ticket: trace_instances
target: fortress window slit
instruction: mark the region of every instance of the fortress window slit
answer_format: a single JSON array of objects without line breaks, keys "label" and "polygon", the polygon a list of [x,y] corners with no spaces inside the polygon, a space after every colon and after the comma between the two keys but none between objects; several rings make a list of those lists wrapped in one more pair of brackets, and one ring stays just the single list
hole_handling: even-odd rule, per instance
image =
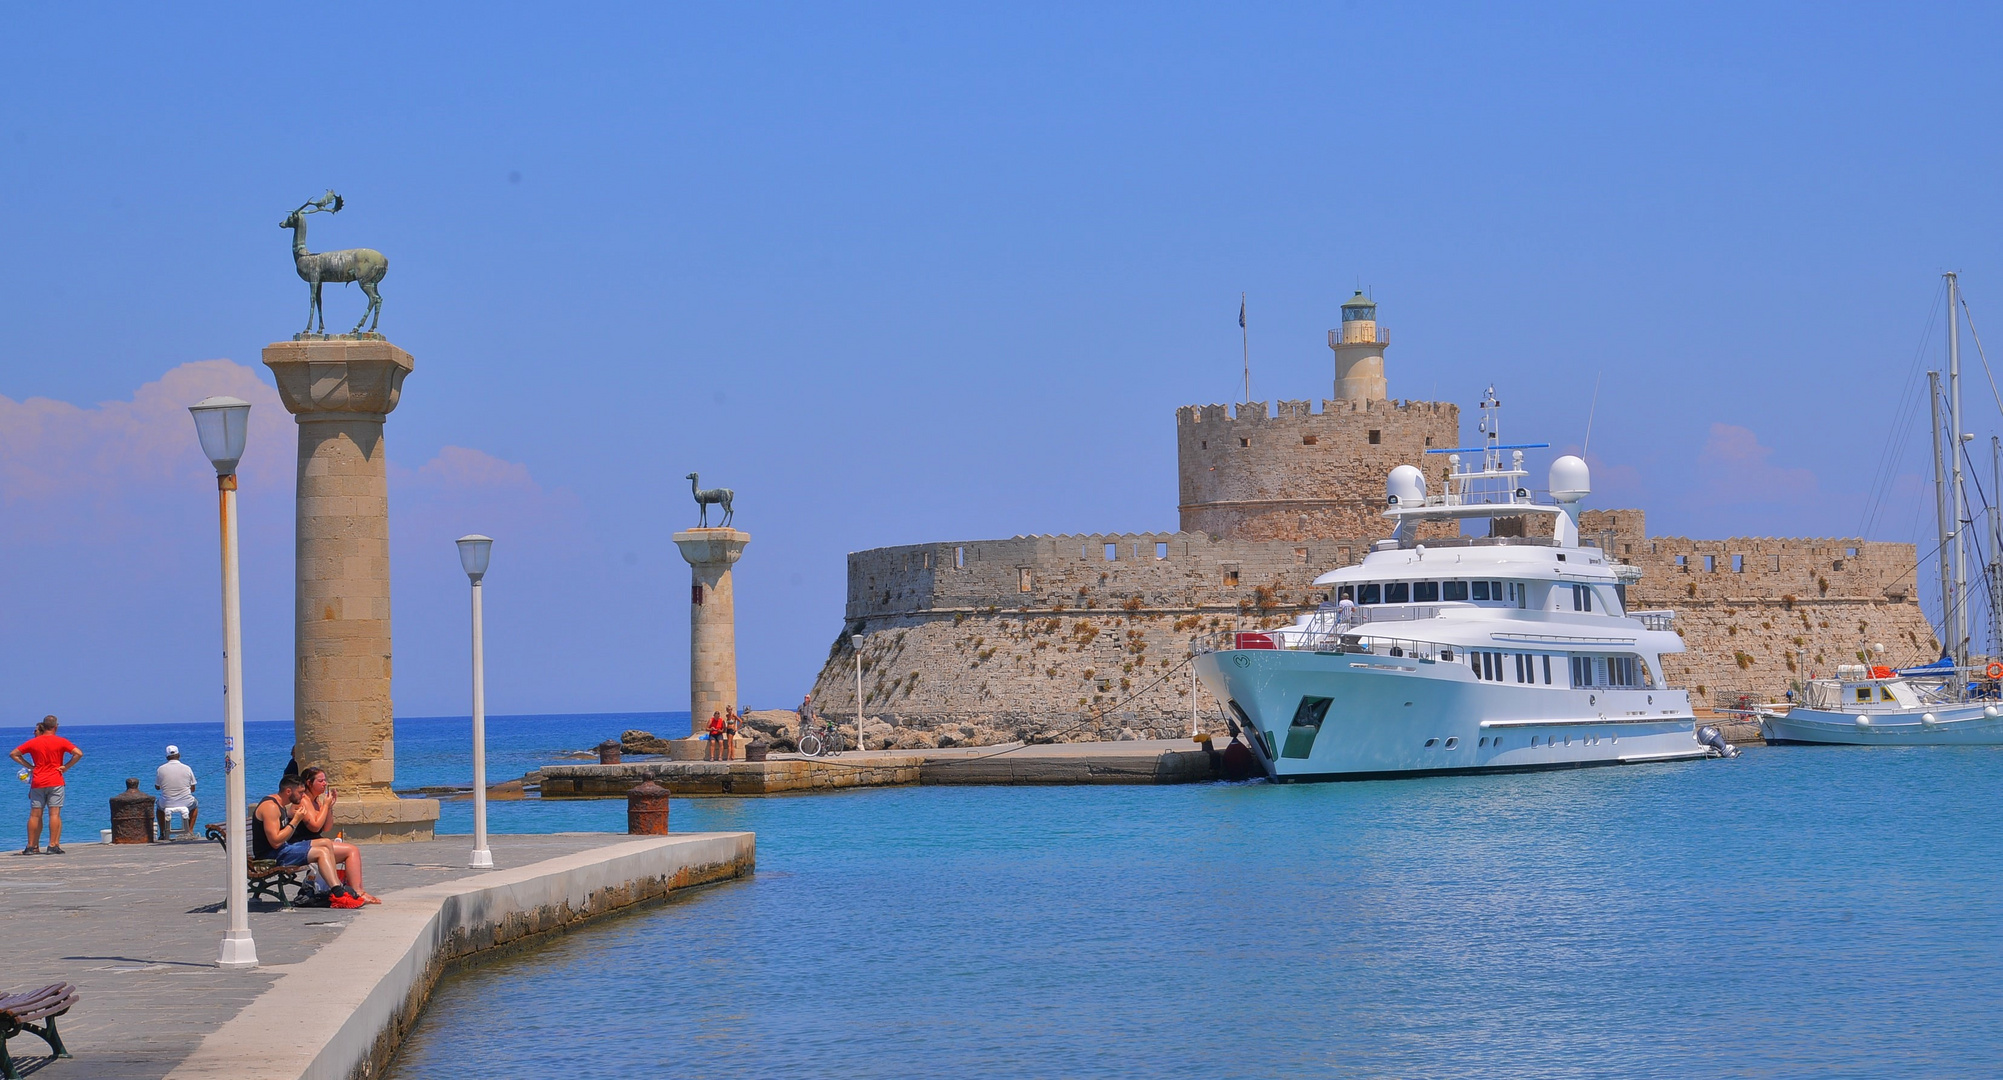
[{"label": "fortress window slit", "polygon": [[1167,542],[1157,542],[1155,546],[1155,557],[1159,560],[1164,560],[1168,558],[1169,552],[1169,546]]},{"label": "fortress window slit", "polygon": [[1381,429],[1370,429],[1367,433],[1368,443],[1371,445],[1377,445],[1381,444]]},{"label": "fortress window slit", "polygon": [[964,569],[965,565],[965,556],[964,547],[955,547],[955,569]]}]

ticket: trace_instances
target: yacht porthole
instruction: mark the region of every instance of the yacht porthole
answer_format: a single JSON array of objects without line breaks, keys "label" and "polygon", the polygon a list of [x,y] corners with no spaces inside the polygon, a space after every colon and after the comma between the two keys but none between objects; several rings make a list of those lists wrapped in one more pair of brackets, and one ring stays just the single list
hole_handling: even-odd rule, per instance
[{"label": "yacht porthole", "polygon": [[1457,749],[1458,741],[1457,737],[1450,737],[1445,741],[1444,748],[1448,750]]},{"label": "yacht porthole", "polygon": [[1429,748],[1434,746],[1440,741],[1436,738],[1426,740],[1424,746]]},{"label": "yacht porthole", "polygon": [[1539,736],[1533,734],[1530,745],[1534,747],[1539,745]]},{"label": "yacht porthole", "polygon": [[1564,738],[1564,745],[1568,747],[1570,746],[1571,742],[1570,736],[1566,735]]},{"label": "yacht porthole", "polygon": [[1596,705],[1597,699],[1596,695],[1589,695],[1589,705]]},{"label": "yacht porthole", "polygon": [[1488,741],[1487,737],[1481,737],[1478,743],[1478,748],[1485,747],[1487,746]]}]

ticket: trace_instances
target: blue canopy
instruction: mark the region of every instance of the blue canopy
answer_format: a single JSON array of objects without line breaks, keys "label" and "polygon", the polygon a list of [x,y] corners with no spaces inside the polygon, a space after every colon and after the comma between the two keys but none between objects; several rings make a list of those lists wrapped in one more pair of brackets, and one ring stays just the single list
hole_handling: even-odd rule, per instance
[{"label": "blue canopy", "polygon": [[1956,669],[1951,657],[1944,655],[1937,660],[1925,665],[1899,669],[1897,673],[1902,676],[1950,675]]}]

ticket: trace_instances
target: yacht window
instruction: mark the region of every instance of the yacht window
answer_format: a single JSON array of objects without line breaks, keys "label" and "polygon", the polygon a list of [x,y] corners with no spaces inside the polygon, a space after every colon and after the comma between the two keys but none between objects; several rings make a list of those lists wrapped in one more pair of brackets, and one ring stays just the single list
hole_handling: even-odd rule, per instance
[{"label": "yacht window", "polygon": [[1880,687],[1880,700],[1886,702],[1893,702],[1896,700],[1888,687]]},{"label": "yacht window", "polygon": [[1571,685],[1575,687],[1587,687],[1593,685],[1593,671],[1592,658],[1587,656],[1571,656],[1570,661],[1570,675]]},{"label": "yacht window", "polygon": [[1638,660],[1633,656],[1607,658],[1608,685],[1622,687],[1634,687],[1640,685]]},{"label": "yacht window", "polygon": [[1516,682],[1525,683],[1534,681],[1534,677],[1531,671],[1531,658],[1523,654],[1515,654]]},{"label": "yacht window", "polygon": [[1472,583],[1472,599],[1478,601],[1485,601],[1489,599],[1488,582],[1484,581],[1476,581]]},{"label": "yacht window", "polygon": [[1617,582],[1614,586],[1615,595],[1618,601],[1622,613],[1625,613],[1627,601],[1627,587],[1625,583]]},{"label": "yacht window", "polygon": [[1384,590],[1384,602],[1388,604],[1406,603],[1410,602],[1410,583],[1402,582],[1385,583]]},{"label": "yacht window", "polygon": [[1376,583],[1369,583],[1358,586],[1357,604],[1372,605],[1381,603],[1380,585]]},{"label": "yacht window", "polygon": [[1547,685],[1552,683],[1551,657],[1547,654],[1542,657],[1543,681]]},{"label": "yacht window", "polygon": [[1466,581],[1447,581],[1441,583],[1442,599],[1446,601],[1464,601],[1468,599],[1469,588]]},{"label": "yacht window", "polygon": [[1336,593],[1337,600],[1348,599],[1354,601],[1355,597],[1355,587],[1351,585],[1342,585],[1337,588]]},{"label": "yacht window", "polygon": [[1491,581],[1490,586],[1491,600],[1500,601],[1504,600],[1504,594],[1502,582],[1497,581]]},{"label": "yacht window", "polygon": [[1572,584],[1573,610],[1587,612],[1592,612],[1592,588],[1586,585]]},{"label": "yacht window", "polygon": [[1437,602],[1440,598],[1440,583],[1432,581],[1413,582],[1413,602]]},{"label": "yacht window", "polygon": [[1517,607],[1521,609],[1527,608],[1527,585],[1519,583],[1511,585],[1515,593]]}]

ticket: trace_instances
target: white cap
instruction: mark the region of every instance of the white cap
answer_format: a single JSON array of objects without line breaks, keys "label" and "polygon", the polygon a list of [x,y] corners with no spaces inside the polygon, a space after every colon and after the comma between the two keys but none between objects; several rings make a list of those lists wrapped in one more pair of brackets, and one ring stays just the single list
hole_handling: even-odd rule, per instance
[{"label": "white cap", "polygon": [[179,753],[178,746],[169,744],[166,748],[166,754],[169,756],[178,756]]}]

